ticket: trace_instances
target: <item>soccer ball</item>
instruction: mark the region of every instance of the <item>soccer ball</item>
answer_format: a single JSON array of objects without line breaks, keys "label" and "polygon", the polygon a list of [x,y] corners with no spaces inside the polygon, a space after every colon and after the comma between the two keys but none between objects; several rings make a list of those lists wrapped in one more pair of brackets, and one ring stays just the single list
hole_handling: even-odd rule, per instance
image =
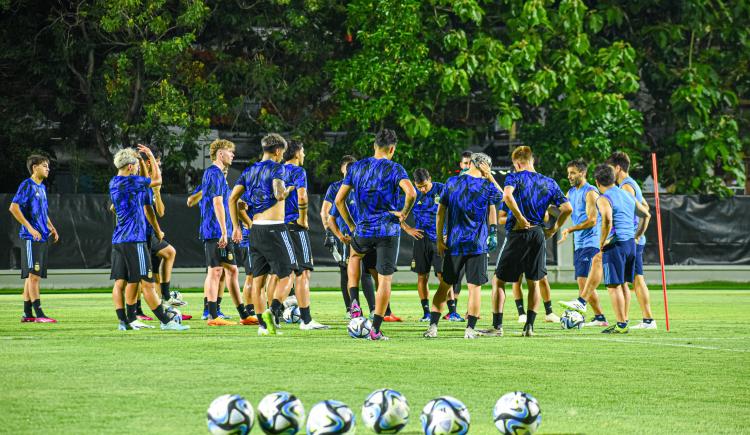
[{"label": "soccer ball", "polygon": [[523,392],[518,391],[505,394],[497,401],[493,411],[493,418],[496,426],[501,433],[506,434],[532,434],[536,432],[541,424],[541,415],[538,401],[532,396]]},{"label": "soccer ball", "polygon": [[254,423],[254,413],[252,405],[240,395],[233,395],[227,394],[217,397],[210,405],[207,412],[207,422],[209,433],[216,435],[242,435],[250,433]]},{"label": "soccer ball", "polygon": [[345,404],[341,402],[333,400],[327,400],[318,403],[311,409],[307,420],[306,427],[308,435],[341,434],[353,434],[355,430],[355,416],[351,409]]},{"label": "soccer ball", "polygon": [[298,304],[297,299],[294,295],[290,295],[284,300],[283,304],[284,308],[287,308],[291,306],[297,306]]},{"label": "soccer ball", "polygon": [[573,310],[566,310],[563,314],[560,319],[560,324],[563,329],[582,329],[584,321],[584,317],[578,312]]},{"label": "soccer ball", "polygon": [[421,423],[425,435],[441,435],[454,434],[463,435],[468,432],[470,425],[470,415],[468,410],[464,404],[457,399],[449,396],[442,396],[427,403],[423,409],[421,417]]},{"label": "soccer ball", "polygon": [[286,323],[300,323],[300,311],[299,307],[295,305],[296,306],[290,306],[284,309],[282,316]]},{"label": "soccer ball", "polygon": [[171,290],[170,293],[170,298],[178,300],[182,300],[182,297],[181,292],[180,292],[176,290]]},{"label": "soccer ball", "polygon": [[353,338],[365,338],[369,336],[372,326],[370,320],[362,316],[358,317],[352,318],[349,323],[347,328],[350,336]]},{"label": "soccer ball", "polygon": [[379,389],[370,394],[365,401],[362,408],[362,418],[367,428],[377,433],[383,433],[388,434],[400,432],[407,425],[409,417],[409,406],[405,396],[398,392],[391,389]]},{"label": "soccer ball", "polygon": [[263,432],[267,434],[277,434],[292,435],[297,433],[303,424],[305,417],[305,412],[302,402],[292,394],[287,392],[276,392],[265,396],[258,405],[258,423]]},{"label": "soccer ball", "polygon": [[169,306],[165,308],[165,312],[170,321],[174,320],[176,323],[181,324],[182,322],[182,317],[181,312],[177,309],[171,306]]}]

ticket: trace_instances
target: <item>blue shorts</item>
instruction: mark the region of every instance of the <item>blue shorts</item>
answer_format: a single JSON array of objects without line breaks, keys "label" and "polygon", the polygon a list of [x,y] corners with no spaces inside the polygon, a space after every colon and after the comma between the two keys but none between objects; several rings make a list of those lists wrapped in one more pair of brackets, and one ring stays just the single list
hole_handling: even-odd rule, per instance
[{"label": "blue shorts", "polygon": [[602,262],[604,278],[604,285],[609,286],[623,285],[626,282],[633,283],[635,272],[635,255],[636,249],[634,239],[624,241],[618,241],[606,247],[603,251],[602,258]]},{"label": "blue shorts", "polygon": [[591,266],[591,262],[593,257],[598,253],[599,253],[599,249],[594,247],[585,247],[574,250],[574,258],[575,278],[584,278],[588,277]]},{"label": "blue shorts", "polygon": [[643,255],[645,248],[645,244],[641,245],[636,245],[635,260],[635,275],[644,275],[643,268]]}]

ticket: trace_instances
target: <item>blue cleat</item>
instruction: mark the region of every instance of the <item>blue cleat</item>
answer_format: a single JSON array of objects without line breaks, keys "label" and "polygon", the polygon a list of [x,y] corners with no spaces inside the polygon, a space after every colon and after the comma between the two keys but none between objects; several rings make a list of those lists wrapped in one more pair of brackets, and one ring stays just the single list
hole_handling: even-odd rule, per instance
[{"label": "blue cleat", "polygon": [[429,313],[426,313],[420,320],[420,322],[430,322],[431,318]]},{"label": "blue cleat", "polygon": [[210,311],[206,308],[203,313],[201,317],[202,320],[208,320],[210,316],[209,312]]},{"label": "blue cleat", "polygon": [[452,313],[450,313],[448,320],[452,322],[465,322],[465,319],[460,316],[461,315],[456,312]]},{"label": "blue cleat", "polygon": [[222,312],[220,308],[218,308],[217,311],[217,317],[220,318],[228,320],[231,319],[231,316],[227,315]]}]

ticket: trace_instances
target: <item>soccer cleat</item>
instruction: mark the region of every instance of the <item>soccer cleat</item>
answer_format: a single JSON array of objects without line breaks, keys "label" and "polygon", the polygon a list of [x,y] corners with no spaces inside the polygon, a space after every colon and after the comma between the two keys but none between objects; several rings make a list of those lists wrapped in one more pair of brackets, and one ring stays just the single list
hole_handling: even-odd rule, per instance
[{"label": "soccer cleat", "polygon": [[308,323],[300,322],[300,326],[299,329],[302,330],[326,330],[331,328],[327,325],[324,325],[314,320],[312,320]]},{"label": "soccer cleat", "polygon": [[241,320],[240,323],[240,324],[245,325],[256,325],[259,323],[256,317],[254,316],[250,316],[246,318]]},{"label": "soccer cleat", "polygon": [[31,323],[35,322],[35,317],[27,317],[23,316],[21,319],[21,323]]},{"label": "soccer cleat", "polygon": [[605,327],[609,326],[609,323],[605,320],[597,320],[595,319],[591,321],[584,323],[584,327]]},{"label": "soccer cleat", "polygon": [[504,331],[502,327],[494,327],[487,333],[485,334],[489,336],[501,337],[504,335]]},{"label": "soccer cleat", "polygon": [[484,333],[481,331],[466,327],[464,337],[466,339],[474,339],[479,337],[484,336]]},{"label": "soccer cleat", "polygon": [[629,328],[627,326],[623,328],[624,327],[621,327],[616,324],[613,325],[603,330],[602,333],[609,334],[626,334],[629,332]]},{"label": "soccer cleat", "polygon": [[220,308],[218,309],[217,310],[217,317],[219,318],[228,320],[231,319],[231,316],[227,315],[222,312]]},{"label": "soccer cleat", "polygon": [[351,302],[350,314],[352,319],[355,318],[360,317],[363,315],[361,309],[356,301]]},{"label": "soccer cleat", "polygon": [[561,318],[554,313],[550,313],[550,314],[545,315],[544,321],[548,323],[559,323]]},{"label": "soccer cleat", "polygon": [[529,324],[525,325],[521,333],[521,337],[531,337],[535,335],[533,326]]},{"label": "soccer cleat", "polygon": [[277,331],[274,316],[268,308],[262,314],[262,318],[266,324],[267,332],[268,330],[268,335],[277,335]]},{"label": "soccer cleat", "polygon": [[518,323],[525,324],[527,320],[527,315],[525,314],[520,314],[518,318]]},{"label": "soccer cleat", "polygon": [[456,312],[454,312],[449,314],[448,320],[452,322],[465,322],[465,319],[460,316],[461,315]]},{"label": "soccer cleat", "polygon": [[559,305],[567,310],[573,310],[578,312],[583,315],[585,315],[587,310],[587,305],[582,303],[577,299],[570,301],[559,301]]},{"label": "soccer cleat", "polygon": [[448,321],[450,320],[450,317],[451,313],[449,312],[450,313],[445,314],[442,319]]},{"label": "soccer cleat", "polygon": [[154,326],[146,324],[139,320],[136,320],[130,323],[130,324],[133,328],[138,329],[154,329]]},{"label": "soccer cleat", "polygon": [[344,320],[350,320],[352,317],[351,313],[348,309],[347,311],[344,318],[346,319]]},{"label": "soccer cleat", "polygon": [[209,310],[206,308],[205,308],[203,313],[201,317],[202,320],[209,320],[210,316]]},{"label": "soccer cleat", "polygon": [[44,317],[37,317],[34,319],[34,323],[57,323],[57,320],[52,318]]},{"label": "soccer cleat", "polygon": [[388,316],[385,316],[383,320],[386,322],[402,322],[402,319],[399,317],[393,314],[392,314]]},{"label": "soccer cleat", "polygon": [[230,326],[237,325],[237,322],[231,321],[221,318],[215,318],[217,319],[212,319],[207,321],[207,325],[210,326]]},{"label": "soccer cleat", "polygon": [[430,315],[428,312],[427,314],[423,314],[425,315],[420,319],[420,322],[429,322],[431,320]]},{"label": "soccer cleat", "polygon": [[185,314],[181,314],[181,317],[183,321],[192,319],[193,316],[191,315]]},{"label": "soccer cleat", "polygon": [[153,318],[144,314],[137,314],[136,317],[138,320],[143,321],[152,321],[153,319]]},{"label": "soccer cleat", "polygon": [[190,326],[186,325],[183,325],[174,320],[172,320],[165,324],[163,322],[161,325],[161,329],[164,330],[185,331],[190,329]]},{"label": "soccer cleat", "polygon": [[380,340],[385,341],[389,340],[389,338],[387,337],[381,332],[376,333],[374,330],[371,330],[369,336],[369,340],[376,341]]},{"label": "soccer cleat", "polygon": [[127,330],[132,330],[133,328],[126,322],[120,321],[118,325],[118,330],[122,331]]},{"label": "soccer cleat", "polygon": [[261,336],[266,336],[270,335],[269,331],[265,328],[263,327],[259,327],[258,331],[258,335]]},{"label": "soccer cleat", "polygon": [[173,307],[181,307],[186,306],[189,304],[187,302],[177,298],[171,297],[170,299],[164,302],[164,303],[169,305]]},{"label": "soccer cleat", "polygon": [[656,330],[657,326],[655,321],[653,321],[649,323],[643,322],[641,322],[629,328],[632,329],[641,329]]},{"label": "soccer cleat", "polygon": [[430,324],[428,328],[423,334],[424,339],[425,338],[437,338],[438,334],[438,330],[437,325],[433,324]]}]

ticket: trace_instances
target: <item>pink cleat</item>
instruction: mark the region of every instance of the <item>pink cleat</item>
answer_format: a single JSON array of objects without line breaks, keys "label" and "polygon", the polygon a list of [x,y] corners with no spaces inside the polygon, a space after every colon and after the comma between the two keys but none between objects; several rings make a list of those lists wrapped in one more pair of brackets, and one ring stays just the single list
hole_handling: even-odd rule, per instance
[{"label": "pink cleat", "polygon": [[34,317],[22,317],[21,319],[21,323],[31,323],[35,322],[36,318]]},{"label": "pink cleat", "polygon": [[145,321],[152,321],[153,319],[153,318],[144,314],[140,314],[136,316],[138,320]]},{"label": "pink cleat", "polygon": [[352,319],[355,318],[362,317],[362,311],[357,302],[355,301],[354,300],[351,304],[350,314]]},{"label": "pink cleat", "polygon": [[193,316],[188,314],[182,314],[181,316],[183,321],[192,319]]},{"label": "pink cleat", "polygon": [[39,318],[35,318],[34,322],[37,323],[57,323],[57,320],[52,318],[44,317],[37,317]]}]

